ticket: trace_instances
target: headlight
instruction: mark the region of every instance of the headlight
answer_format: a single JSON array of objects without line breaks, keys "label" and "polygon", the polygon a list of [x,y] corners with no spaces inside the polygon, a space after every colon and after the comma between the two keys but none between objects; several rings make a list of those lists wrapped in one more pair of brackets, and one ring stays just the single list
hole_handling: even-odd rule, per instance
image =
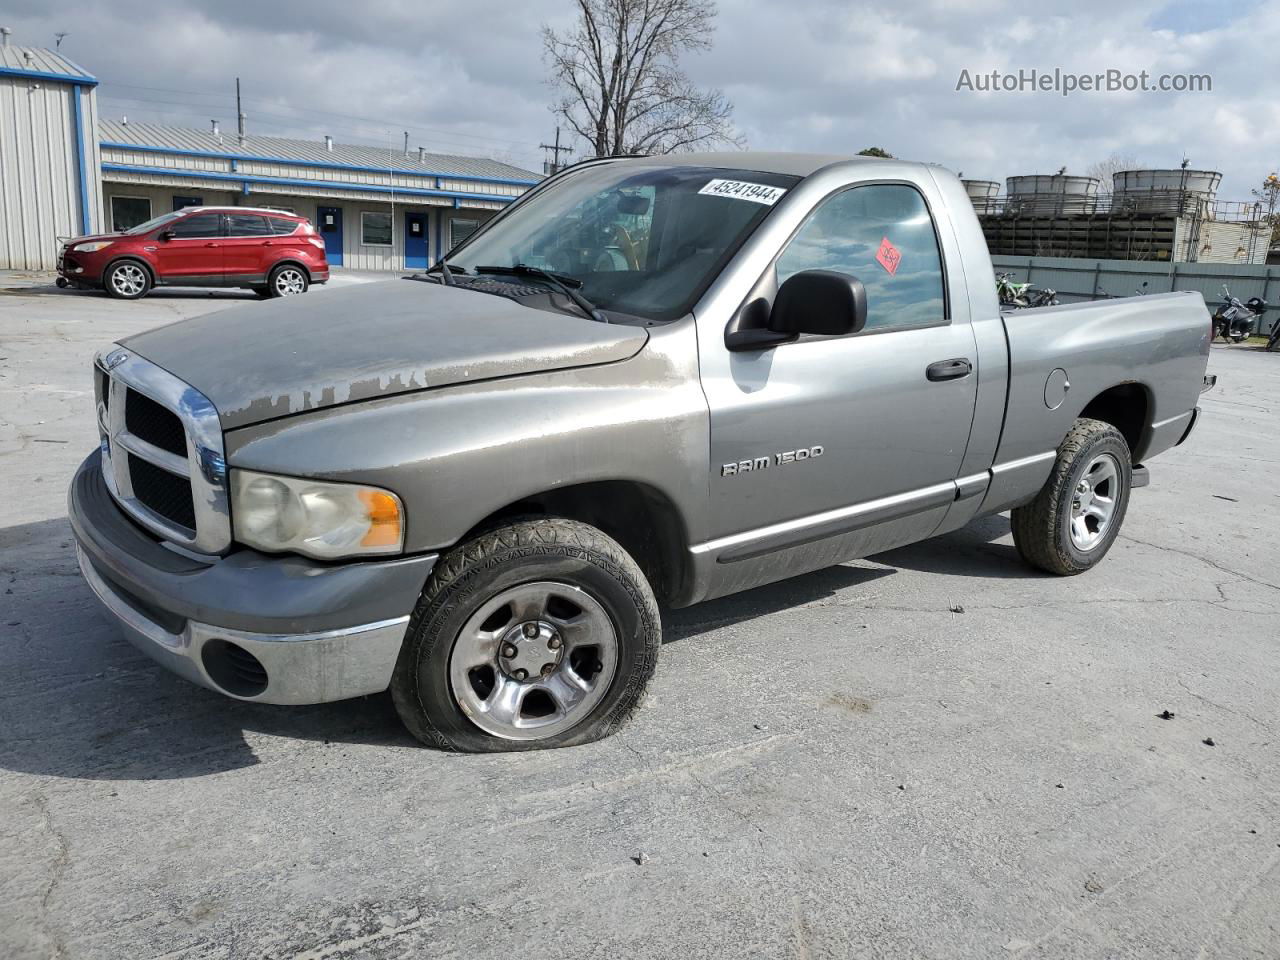
[{"label": "headlight", "polygon": [[93,253],[109,247],[113,241],[95,241],[76,245],[71,249],[75,252],[84,253]]},{"label": "headlight", "polygon": [[232,469],[230,475],[234,539],[246,545],[270,552],[293,551],[320,559],[328,559],[369,554],[395,554],[403,549],[404,515],[399,498],[389,491],[352,484],[324,482]]}]

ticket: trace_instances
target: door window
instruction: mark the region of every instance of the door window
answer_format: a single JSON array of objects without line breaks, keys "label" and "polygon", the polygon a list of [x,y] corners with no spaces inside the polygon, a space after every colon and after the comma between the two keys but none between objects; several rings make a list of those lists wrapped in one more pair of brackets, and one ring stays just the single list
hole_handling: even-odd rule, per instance
[{"label": "door window", "polygon": [[228,216],[228,237],[249,237],[273,235],[273,231],[266,217],[258,215],[238,214],[233,214]]},{"label": "door window", "polygon": [[775,264],[779,284],[800,270],[823,269],[852,275],[862,282],[867,291],[867,331],[927,326],[946,322],[942,264],[933,220],[921,194],[913,187],[897,184],[879,184],[852,188],[825,200],[809,217]]},{"label": "door window", "polygon": [[293,233],[299,225],[298,221],[284,219],[284,218],[271,217],[268,218],[273,233],[277,235],[288,235]]},{"label": "door window", "polygon": [[208,238],[221,236],[221,215],[214,213],[195,215],[176,222],[169,228],[174,238]]}]

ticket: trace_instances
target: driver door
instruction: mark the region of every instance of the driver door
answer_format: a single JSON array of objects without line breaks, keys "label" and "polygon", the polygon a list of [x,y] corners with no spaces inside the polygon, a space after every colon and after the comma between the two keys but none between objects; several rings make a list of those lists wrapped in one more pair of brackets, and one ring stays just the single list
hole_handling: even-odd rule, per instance
[{"label": "driver door", "polygon": [[156,241],[154,254],[157,265],[157,277],[160,282],[171,285],[220,285],[223,281],[224,265],[223,234],[223,215],[215,212],[205,212],[192,215],[169,223]]},{"label": "driver door", "polygon": [[921,189],[907,183],[851,186],[821,201],[782,251],[759,286],[771,300],[777,286],[801,269],[833,270],[858,277],[867,289],[868,319],[861,332],[839,337],[808,336],[769,349],[723,354],[711,362],[704,358],[702,376],[710,411],[712,541],[698,548],[715,555],[722,582],[714,594],[788,576],[927,537],[938,526],[952,501],[976,406],[975,343],[969,323],[952,323],[947,303],[944,263],[934,222]]}]

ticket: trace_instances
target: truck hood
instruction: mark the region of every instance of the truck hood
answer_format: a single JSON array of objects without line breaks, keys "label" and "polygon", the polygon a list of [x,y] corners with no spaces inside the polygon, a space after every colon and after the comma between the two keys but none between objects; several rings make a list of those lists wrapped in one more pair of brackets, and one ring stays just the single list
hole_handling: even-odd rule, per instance
[{"label": "truck hood", "polygon": [[309,293],[204,315],[126,338],[120,344],[192,385],[215,405],[225,430],[331,406],[462,383],[621,361],[637,354],[649,337],[643,329],[532,308],[492,294],[400,279]]}]

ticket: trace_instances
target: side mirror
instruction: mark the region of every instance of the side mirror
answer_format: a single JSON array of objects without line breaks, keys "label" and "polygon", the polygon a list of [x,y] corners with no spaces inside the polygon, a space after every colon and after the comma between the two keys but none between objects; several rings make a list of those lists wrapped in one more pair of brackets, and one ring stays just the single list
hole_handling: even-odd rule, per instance
[{"label": "side mirror", "polygon": [[[858,332],[865,326],[867,311],[867,298],[864,286],[857,278],[847,274],[824,270],[806,270],[793,275],[782,284],[778,291],[764,327],[751,326],[726,333],[726,347],[731,351],[762,350],[797,339],[800,335],[839,336]],[[759,311],[766,306],[766,301],[756,300],[751,306]]]},{"label": "side mirror", "polygon": [[776,333],[795,336],[802,334],[837,336],[859,332],[865,325],[867,314],[867,298],[864,286],[857,278],[847,274],[824,270],[805,270],[793,275],[782,284],[774,300],[767,328]]},{"label": "side mirror", "polygon": [[158,236],[159,241],[167,242],[173,239],[174,235],[173,230],[163,230]]}]

